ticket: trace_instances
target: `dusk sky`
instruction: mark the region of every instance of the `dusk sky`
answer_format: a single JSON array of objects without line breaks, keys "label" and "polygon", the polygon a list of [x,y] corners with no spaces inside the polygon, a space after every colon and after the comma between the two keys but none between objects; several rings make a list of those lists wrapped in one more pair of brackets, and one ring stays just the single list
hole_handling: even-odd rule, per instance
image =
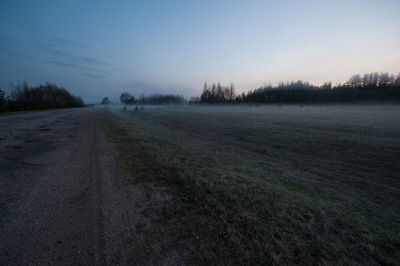
[{"label": "dusk sky", "polygon": [[340,1],[199,1],[12,1],[0,0],[0,88],[8,88],[11,82],[15,84],[26,80],[33,85],[49,81],[65,87],[74,94],[82,96],[86,102],[100,101],[106,95],[115,101],[123,90],[135,95],[156,93],[177,93],[188,97],[200,94],[204,83],[220,82],[224,84],[234,83],[238,91],[256,88],[265,84],[302,79],[317,84],[327,81],[344,82],[353,74],[371,72],[400,73],[400,1],[356,1],[350,0]]}]

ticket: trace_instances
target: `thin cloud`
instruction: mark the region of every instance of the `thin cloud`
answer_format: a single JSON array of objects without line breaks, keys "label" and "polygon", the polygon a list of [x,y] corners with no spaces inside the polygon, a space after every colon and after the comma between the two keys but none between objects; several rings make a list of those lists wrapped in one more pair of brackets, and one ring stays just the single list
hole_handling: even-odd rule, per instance
[{"label": "thin cloud", "polygon": [[74,56],[70,55],[71,60],[76,62],[78,63],[90,65],[110,66],[114,65],[113,64],[106,62],[100,61],[95,58],[87,56]]},{"label": "thin cloud", "polygon": [[[67,67],[83,68],[86,69],[94,67],[96,72],[104,72],[111,76],[111,72],[130,72],[114,64],[106,61],[101,60],[93,56],[85,54],[88,51],[79,51],[92,47],[86,43],[68,40],[60,38],[53,38],[48,41],[32,41],[24,42],[16,39],[12,36],[7,36],[0,33],[0,46],[3,50],[7,50],[9,55],[16,57],[21,56],[33,60],[40,61],[44,63],[51,63],[55,65]],[[65,48],[64,44],[70,46]],[[105,68],[108,70],[101,70]],[[70,48],[74,47],[78,49]]]},{"label": "thin cloud", "polygon": [[31,42],[30,45],[35,47],[39,50],[50,56],[60,57],[57,59],[60,59],[64,61],[68,61],[73,62],[77,64],[89,65],[106,66],[112,66],[113,64],[103,61],[97,59],[91,56],[87,55],[78,55],[67,52],[60,50],[59,46],[53,43],[49,42]]},{"label": "thin cloud", "polygon": [[94,47],[86,43],[77,41],[69,40],[56,37],[58,38],[52,38],[52,41],[57,42],[55,43],[63,44],[67,45],[72,46],[83,49],[89,49]]},{"label": "thin cloud", "polygon": [[97,72],[97,74],[92,74],[94,75],[109,76],[113,75],[112,74],[111,72],[105,70],[94,68],[87,67],[77,64],[72,63],[68,63],[56,60],[47,60],[38,58],[33,56],[27,55],[24,57],[30,60],[45,64],[49,64],[73,69],[78,69],[93,72]]},{"label": "thin cloud", "polygon": [[107,76],[107,75],[96,74],[90,73],[84,73],[81,75],[88,77],[96,79],[101,78],[103,78]]}]

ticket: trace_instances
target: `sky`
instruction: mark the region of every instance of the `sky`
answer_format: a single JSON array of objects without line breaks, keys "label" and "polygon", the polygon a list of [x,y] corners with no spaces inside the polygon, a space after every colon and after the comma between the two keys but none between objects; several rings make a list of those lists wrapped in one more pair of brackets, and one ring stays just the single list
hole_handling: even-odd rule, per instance
[{"label": "sky", "polygon": [[267,84],[276,84],[281,81],[304,80],[318,85],[325,81],[344,82],[352,75],[374,72],[387,72],[395,74],[400,72],[400,0],[374,1],[370,0],[302,1],[211,0],[185,1],[164,0],[130,1],[61,1],[57,0],[41,1],[0,0],[0,89],[25,80],[32,85],[50,82],[65,87],[74,94],[82,96],[86,102],[98,102],[107,96],[116,101],[121,92],[127,91],[136,96],[143,94],[162,93],[182,94],[186,97],[200,95],[204,83],[220,82],[227,85],[233,82],[238,91],[246,91]]}]

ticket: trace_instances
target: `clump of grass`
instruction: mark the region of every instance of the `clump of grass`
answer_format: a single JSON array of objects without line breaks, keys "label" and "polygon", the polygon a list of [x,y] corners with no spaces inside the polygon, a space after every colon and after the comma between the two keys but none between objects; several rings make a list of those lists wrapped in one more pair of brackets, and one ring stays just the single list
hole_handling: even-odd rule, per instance
[{"label": "clump of grass", "polygon": [[275,182],[267,182],[255,176],[261,171],[278,179],[281,172],[273,169],[263,169],[248,170],[248,164],[242,164],[232,155],[211,155],[207,151],[180,144],[176,141],[158,135],[135,123],[130,123],[129,118],[105,112],[104,116],[107,136],[116,143],[120,152],[118,165],[130,173],[130,183],[150,182],[167,188],[174,197],[164,205],[161,211],[153,210],[151,217],[157,217],[148,225],[140,227],[138,241],[132,241],[133,255],[136,261],[162,263],[172,254],[178,252],[188,264],[358,264],[374,262],[387,264],[399,262],[399,240],[368,226],[368,221],[361,221],[359,217],[346,217],[338,210],[317,200],[315,194],[294,185]]}]

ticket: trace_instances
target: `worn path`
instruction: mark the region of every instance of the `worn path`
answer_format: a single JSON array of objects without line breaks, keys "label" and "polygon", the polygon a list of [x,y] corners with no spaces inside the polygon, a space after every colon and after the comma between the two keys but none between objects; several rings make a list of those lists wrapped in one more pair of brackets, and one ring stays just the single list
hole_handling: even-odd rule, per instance
[{"label": "worn path", "polygon": [[129,239],[136,217],[131,207],[140,196],[140,189],[132,197],[132,191],[127,191],[123,179],[115,167],[116,149],[106,141],[99,118],[99,111],[95,109],[83,108],[22,114],[0,117],[0,220],[0,265],[103,265],[112,263],[116,252],[119,254],[123,239]]}]

